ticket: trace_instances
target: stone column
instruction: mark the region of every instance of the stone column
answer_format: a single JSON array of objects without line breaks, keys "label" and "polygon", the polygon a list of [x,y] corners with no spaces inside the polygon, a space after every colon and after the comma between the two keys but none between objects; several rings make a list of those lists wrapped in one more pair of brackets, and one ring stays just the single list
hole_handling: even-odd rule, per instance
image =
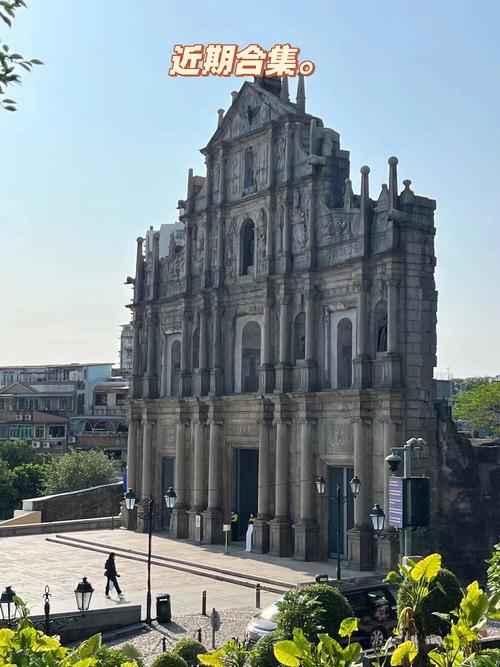
[{"label": "stone column", "polygon": [[222,214],[219,210],[217,221],[217,247],[216,264],[215,287],[222,287],[224,280],[224,232],[225,222]]},{"label": "stone column", "polygon": [[188,526],[187,503],[186,484],[187,486],[186,465],[186,434],[188,423],[181,421],[176,424],[176,445],[175,474],[176,486],[175,490],[177,495],[175,506],[172,512],[172,532],[175,538],[187,538],[189,533]]},{"label": "stone column", "polygon": [[222,356],[222,335],[221,326],[223,309],[221,303],[215,302],[213,310],[213,326],[212,349],[212,355],[213,365],[210,380],[210,393],[214,395],[222,395],[224,386],[224,362]]},{"label": "stone column", "polygon": [[296,363],[300,369],[301,376],[300,389],[306,392],[315,391],[317,383],[317,362],[315,353],[317,340],[315,324],[315,287],[307,297],[306,302],[305,343],[305,359]]},{"label": "stone column", "polygon": [[181,352],[180,393],[182,397],[189,396],[191,393],[191,373],[189,369],[189,324],[190,322],[188,313],[184,312],[182,322],[181,347]]},{"label": "stone column", "polygon": [[160,376],[160,389],[159,394],[160,398],[168,396],[170,392],[167,373],[168,369],[168,364],[167,345],[168,339],[166,335],[161,335],[161,353]]},{"label": "stone column", "polygon": [[208,508],[204,513],[203,524],[204,528],[203,532],[204,542],[211,544],[219,544],[224,542],[224,537],[222,529],[223,523],[223,516],[221,508],[222,463],[221,458],[221,431],[222,423],[211,418],[209,425],[209,447],[208,482]]},{"label": "stone column", "polygon": [[143,245],[144,241],[143,237],[138,237],[137,240],[136,263],[136,274],[134,286],[134,303],[140,303],[143,298],[144,270]]},{"label": "stone column", "polygon": [[300,469],[300,518],[294,527],[295,544],[294,555],[295,559],[306,561],[319,559],[318,543],[318,526],[315,520],[315,500],[313,432],[316,421],[308,418],[302,421],[301,426]]},{"label": "stone column", "polygon": [[[137,496],[138,491],[137,484],[137,467],[138,445],[137,439],[139,435],[138,422],[129,418],[129,426],[127,448],[127,489],[133,490]],[[123,526],[129,530],[136,530],[137,526],[137,509],[131,511],[127,510],[123,501],[122,506],[122,520]]]},{"label": "stone column", "polygon": [[157,337],[158,319],[156,313],[151,313],[148,320],[147,343],[147,362],[146,375],[144,378],[144,398],[157,398],[157,384],[156,361],[156,351]]},{"label": "stone column", "polygon": [[[391,454],[392,448],[397,446],[396,443],[396,423],[389,418],[384,420],[383,424],[384,432],[384,459]],[[384,461],[384,465],[383,469],[384,473],[384,505],[383,505],[386,518],[386,528],[388,528],[389,506],[389,480],[392,474],[389,469],[388,465]]]},{"label": "stone column", "polygon": [[274,367],[271,362],[271,347],[272,325],[271,321],[272,303],[269,298],[265,298],[264,302],[263,319],[262,344],[261,357],[261,365],[259,373],[260,377],[259,391],[262,393],[267,393],[274,390]]},{"label": "stone column", "polygon": [[204,241],[203,264],[203,282],[202,280],[203,287],[209,287],[211,283],[211,267],[210,244],[210,223],[208,219],[207,219],[204,226]]},{"label": "stone column", "polygon": [[132,374],[131,397],[134,398],[142,398],[142,382],[140,377],[141,375],[141,352],[140,329],[140,323],[137,317],[137,312],[134,317],[133,326],[133,345],[132,368]]},{"label": "stone column", "polygon": [[210,387],[210,372],[208,366],[208,348],[207,315],[205,308],[202,308],[200,314],[199,347],[199,368],[195,370],[196,386],[196,391],[197,395],[207,395]]},{"label": "stone column", "polygon": [[203,533],[202,512],[207,508],[207,476],[204,435],[205,437],[205,426],[202,420],[197,420],[193,422],[194,436],[194,449],[192,461],[192,467],[193,471],[192,478],[193,482],[192,499],[192,507],[189,513],[189,538],[198,542],[201,542],[203,538]]},{"label": "stone column", "polygon": [[270,477],[269,473],[270,457],[270,423],[264,419],[259,420],[259,448],[258,471],[258,497],[257,516],[254,524],[253,545],[253,549],[258,553],[267,553],[269,550],[269,521],[270,491]]},{"label": "stone column", "polygon": [[142,455],[142,473],[141,496],[141,502],[138,508],[137,515],[137,530],[140,532],[148,532],[149,528],[149,515],[148,511],[149,499],[152,493],[152,457],[153,423],[148,420],[144,420],[142,427],[143,432]]},{"label": "stone column", "polygon": [[[354,526],[348,533],[348,537],[350,560],[355,568],[361,570],[368,570],[373,569],[373,539],[369,516],[372,500],[372,461],[371,450],[368,445],[366,436],[367,424],[363,419],[356,419],[353,424],[354,446],[354,474],[358,476],[361,482],[359,495],[354,501]],[[344,493],[350,493],[349,489],[344,489]]]},{"label": "stone column", "polygon": [[189,291],[190,287],[190,283],[192,268],[192,223],[188,222],[186,223],[185,238],[185,251],[184,274],[184,278],[186,285],[185,290]]},{"label": "stone column", "polygon": [[370,386],[370,373],[371,367],[368,350],[367,292],[368,286],[363,280],[359,286],[357,309],[357,328],[356,355],[353,361],[353,387],[360,388],[364,388]]},{"label": "stone column", "polygon": [[398,320],[397,316],[398,310],[398,292],[397,287],[398,281],[394,279],[390,279],[388,282],[388,317],[387,340],[387,351],[390,353],[398,353]]},{"label": "stone column", "polygon": [[325,342],[324,359],[325,373],[324,380],[326,389],[331,387],[331,333],[330,312],[327,308],[324,311],[324,338]]},{"label": "stone column", "polygon": [[289,307],[290,298],[286,295],[280,299],[280,305],[279,358],[279,362],[276,369],[276,392],[286,392],[290,390],[291,386],[291,366],[289,362],[289,327],[290,329],[289,315],[290,305]]},{"label": "stone column", "polygon": [[290,482],[289,475],[289,457],[290,435],[290,425],[288,421],[280,420],[276,422],[276,461],[275,492],[275,517],[270,523],[270,551],[272,555],[279,556],[290,556],[292,552],[291,535],[291,522],[289,516],[289,486]]}]

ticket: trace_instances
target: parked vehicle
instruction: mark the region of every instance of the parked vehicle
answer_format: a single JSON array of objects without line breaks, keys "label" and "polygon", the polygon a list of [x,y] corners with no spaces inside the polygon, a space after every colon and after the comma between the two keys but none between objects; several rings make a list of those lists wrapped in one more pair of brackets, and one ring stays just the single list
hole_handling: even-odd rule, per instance
[{"label": "parked vehicle", "polygon": [[[353,635],[351,639],[358,642],[365,648],[377,648],[383,645],[385,641],[392,633],[397,624],[397,606],[394,592],[389,584],[381,581],[367,578],[361,579],[347,580],[339,583],[332,581],[324,582],[333,585],[337,585],[350,604],[354,614],[358,619],[358,632]],[[283,600],[282,595],[251,619],[247,625],[245,638],[249,644],[254,644],[263,636],[275,630],[279,611],[278,604]]]}]

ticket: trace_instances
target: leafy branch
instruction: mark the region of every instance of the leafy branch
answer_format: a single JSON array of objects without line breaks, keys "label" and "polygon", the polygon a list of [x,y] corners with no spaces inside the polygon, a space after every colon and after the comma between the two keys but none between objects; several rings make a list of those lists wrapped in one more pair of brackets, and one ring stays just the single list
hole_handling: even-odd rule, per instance
[{"label": "leafy branch", "polygon": [[[18,53],[10,51],[10,47],[0,40],[0,106],[7,111],[16,111],[17,109],[15,101],[7,97],[7,87],[14,85],[21,85],[20,67],[30,73],[34,65],[43,65],[42,61],[35,59],[28,60]],[[0,0],[0,18],[10,29],[15,16],[15,11],[22,7],[26,8],[26,4],[24,0]]]}]

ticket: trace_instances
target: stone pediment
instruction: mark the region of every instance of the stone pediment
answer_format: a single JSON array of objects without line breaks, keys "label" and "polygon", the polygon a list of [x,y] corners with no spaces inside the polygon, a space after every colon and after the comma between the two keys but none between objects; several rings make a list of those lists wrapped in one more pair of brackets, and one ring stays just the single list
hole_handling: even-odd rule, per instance
[{"label": "stone pediment", "polygon": [[0,394],[18,395],[35,394],[36,391],[28,385],[19,382],[15,382],[1,389],[0,390]]},{"label": "stone pediment", "polygon": [[225,114],[221,125],[214,134],[208,143],[206,148],[220,140],[229,141],[235,138],[254,131],[258,129],[270,121],[291,113],[297,113],[295,104],[282,101],[275,95],[262,87],[258,84],[246,81]]}]

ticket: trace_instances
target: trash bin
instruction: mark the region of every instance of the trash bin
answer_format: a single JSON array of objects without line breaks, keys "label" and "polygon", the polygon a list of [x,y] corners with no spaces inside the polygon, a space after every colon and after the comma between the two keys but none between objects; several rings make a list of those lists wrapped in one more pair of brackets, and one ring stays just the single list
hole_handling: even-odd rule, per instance
[{"label": "trash bin", "polygon": [[161,594],[156,596],[156,611],[157,621],[162,624],[171,622],[172,618],[171,607],[171,598],[170,594]]}]

